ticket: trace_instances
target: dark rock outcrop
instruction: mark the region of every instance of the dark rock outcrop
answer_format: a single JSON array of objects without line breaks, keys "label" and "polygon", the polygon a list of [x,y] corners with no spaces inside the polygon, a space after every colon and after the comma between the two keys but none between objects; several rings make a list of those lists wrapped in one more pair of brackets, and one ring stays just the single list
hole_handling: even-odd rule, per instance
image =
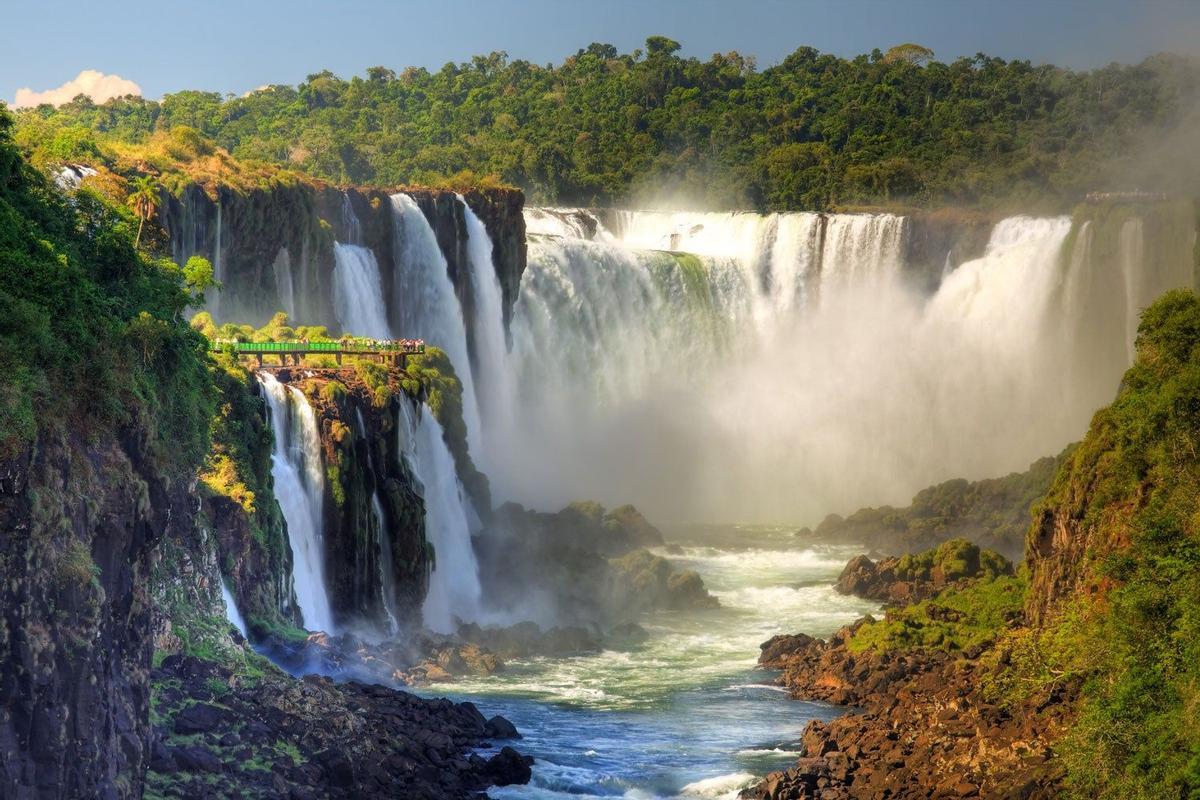
[{"label": "dark rock outcrop", "polygon": [[[391,397],[380,406],[375,393],[353,369],[279,372],[277,376],[282,383],[294,383],[305,393],[317,416],[327,477],[324,507],[325,579],[336,622],[345,625],[367,622],[386,629],[391,613],[399,624],[419,623],[420,607],[425,595],[431,559],[425,536],[425,508],[419,482],[400,453],[397,426],[403,423],[399,404],[413,402],[399,387],[399,374],[387,376],[393,384]],[[373,506],[377,498],[383,519],[377,517]]]},{"label": "dark rock outcrop", "polygon": [[149,789],[164,797],[327,798],[407,798],[437,800],[477,797],[487,786],[528,783],[532,759],[507,746],[490,755],[476,750],[489,747],[489,739],[512,739],[519,735],[504,717],[485,718],[473,704],[424,699],[382,686],[350,682],[338,684],[327,678],[312,676],[297,681],[267,666],[252,679],[217,662],[171,655],[151,674],[155,688],[155,740],[148,778]]},{"label": "dark rock outcrop", "polygon": [[33,445],[0,464],[0,573],[5,577],[0,592],[0,797],[13,798],[140,797],[143,772],[149,757],[149,670],[154,626],[149,598],[149,578],[155,563],[155,546],[165,537],[191,537],[196,507],[187,476],[164,474],[147,456],[143,439],[131,430],[119,439],[103,433],[91,440],[45,435]]},{"label": "dark rock outcrop", "polygon": [[1038,459],[1025,473],[1013,473],[1005,477],[971,482],[961,479],[948,481],[919,491],[907,508],[881,507],[860,509],[846,517],[833,514],[826,517],[814,531],[805,529],[797,534],[826,541],[855,542],[867,549],[897,555],[925,550],[951,539],[962,538],[991,549],[1014,561],[1023,558],[1025,534],[1029,524],[1031,507],[1047,490],[1059,465],[1065,457],[1065,453],[1055,458]]},{"label": "dark rock outcrop", "polygon": [[485,591],[497,607],[509,609],[519,616],[532,615],[549,627],[598,626],[605,629],[633,619],[639,613],[654,608],[687,609],[716,607],[717,601],[705,589],[699,575],[690,571],[677,571],[670,561],[643,549],[663,544],[661,533],[630,505],[608,511],[594,502],[577,502],[554,514],[535,512],[508,503],[494,514],[492,529],[476,543]]}]

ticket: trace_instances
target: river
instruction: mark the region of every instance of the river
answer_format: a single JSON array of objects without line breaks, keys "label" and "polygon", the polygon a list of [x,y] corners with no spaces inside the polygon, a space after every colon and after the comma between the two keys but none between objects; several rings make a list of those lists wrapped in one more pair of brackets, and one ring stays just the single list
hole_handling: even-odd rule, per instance
[{"label": "river", "polygon": [[613,798],[733,797],[756,778],[795,760],[799,737],[810,719],[830,719],[846,711],[823,704],[794,701],[771,683],[773,675],[755,668],[760,644],[777,633],[828,634],[864,614],[879,610],[875,604],[835,593],[831,585],[847,560],[860,550],[852,545],[810,545],[796,539],[791,528],[689,524],[663,527],[672,551],[659,550],[681,568],[695,569],[722,604],[718,610],[649,613],[640,621],[650,638],[626,651],[610,650],[574,658],[540,658],[510,662],[494,676],[423,688],[421,694],[474,701],[485,715],[503,714],[524,734],[518,749],[536,758],[530,785],[490,790],[495,798]]}]

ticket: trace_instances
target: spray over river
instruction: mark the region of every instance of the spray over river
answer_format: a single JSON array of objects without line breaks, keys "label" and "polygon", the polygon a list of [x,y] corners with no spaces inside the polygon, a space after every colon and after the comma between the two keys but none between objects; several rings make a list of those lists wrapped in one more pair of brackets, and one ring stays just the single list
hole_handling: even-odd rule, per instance
[{"label": "spray over river", "polygon": [[[1076,438],[1128,363],[1137,313],[1164,289],[1192,284],[1189,240],[1149,255],[1140,220],[1124,221],[1115,251],[1101,255],[1090,247],[1102,234],[1067,217],[1005,219],[995,225],[982,252],[963,258],[950,251],[936,272],[910,263],[911,220],[893,215],[615,213],[604,221],[582,210],[528,209],[529,262],[507,333],[485,230],[463,200],[473,315],[463,313],[432,229],[411,197],[394,195],[394,264],[380,265],[375,253],[351,240],[336,244],[332,297],[341,328],[376,337],[419,336],[445,349],[462,380],[464,417],[471,454],[491,479],[494,498],[551,510],[580,497],[636,504],[653,519],[746,519],[743,525],[684,523],[662,526],[674,566],[698,572],[720,609],[648,612],[639,619],[646,641],[585,656],[513,660],[498,674],[423,688],[421,693],[475,701],[487,715],[503,714],[522,732],[521,750],[537,758],[531,785],[492,790],[494,797],[732,797],[757,777],[790,764],[806,722],[846,713],[844,709],[789,700],[754,666],[760,644],[779,632],[825,635],[878,607],[831,589],[856,543],[815,544],[793,532],[828,512],[904,501],[920,488],[951,477],[983,478],[1020,468]],[[481,590],[471,536],[484,535],[436,422],[424,409],[406,410],[399,450],[424,487],[427,535],[438,553],[424,609],[426,627],[451,633],[455,620],[499,623]],[[295,597],[310,629],[329,623],[320,553],[319,450],[303,395],[263,378],[276,438],[274,478],[293,549]],[[1046,404],[1046,387],[1070,364],[1087,365],[1056,403]]]}]

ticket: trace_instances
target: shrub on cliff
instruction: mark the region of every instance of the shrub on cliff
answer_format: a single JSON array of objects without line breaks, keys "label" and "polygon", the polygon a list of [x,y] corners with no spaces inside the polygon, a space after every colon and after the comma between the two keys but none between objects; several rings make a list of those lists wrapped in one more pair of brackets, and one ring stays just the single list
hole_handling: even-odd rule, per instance
[{"label": "shrub on cliff", "polygon": [[178,267],[165,260],[151,260],[133,246],[136,224],[131,212],[85,189],[66,199],[20,157],[10,137],[11,117],[0,108],[0,373],[6,377],[0,392],[0,456],[11,454],[43,430],[71,425],[82,430],[135,425],[145,431],[152,456],[162,469],[185,467],[190,473],[206,454],[213,396],[205,365],[205,341],[184,323],[182,315],[190,300]]},{"label": "shrub on cliff", "polygon": [[1050,672],[1081,674],[1086,677],[1079,720],[1061,748],[1072,794],[1082,798],[1194,797],[1200,795],[1200,297],[1190,291],[1173,291],[1145,310],[1137,339],[1137,359],[1124,378],[1115,402],[1095,415],[1088,434],[1059,473],[1030,534],[1031,591],[1028,611],[1043,622],[1030,663],[1050,665]]}]

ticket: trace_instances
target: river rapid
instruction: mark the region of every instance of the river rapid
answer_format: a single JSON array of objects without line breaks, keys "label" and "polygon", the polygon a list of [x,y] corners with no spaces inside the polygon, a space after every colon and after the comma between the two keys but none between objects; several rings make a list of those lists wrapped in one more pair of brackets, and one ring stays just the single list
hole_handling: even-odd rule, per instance
[{"label": "river rapid", "polygon": [[847,560],[860,550],[852,545],[812,545],[794,537],[793,530],[771,526],[690,525],[663,526],[671,551],[659,550],[681,569],[695,569],[721,604],[720,609],[688,612],[651,612],[640,621],[650,638],[628,649],[572,658],[540,658],[510,662],[495,676],[423,688],[421,694],[474,701],[485,715],[502,714],[521,730],[520,750],[536,758],[531,784],[490,790],[495,798],[655,798],[732,797],[767,772],[787,766],[798,756],[798,740],[808,721],[843,715],[846,709],[793,700],[772,684],[773,674],[755,668],[760,644],[775,634],[802,632],[823,637],[866,613],[879,611],[875,604],[836,593],[831,586]]}]

